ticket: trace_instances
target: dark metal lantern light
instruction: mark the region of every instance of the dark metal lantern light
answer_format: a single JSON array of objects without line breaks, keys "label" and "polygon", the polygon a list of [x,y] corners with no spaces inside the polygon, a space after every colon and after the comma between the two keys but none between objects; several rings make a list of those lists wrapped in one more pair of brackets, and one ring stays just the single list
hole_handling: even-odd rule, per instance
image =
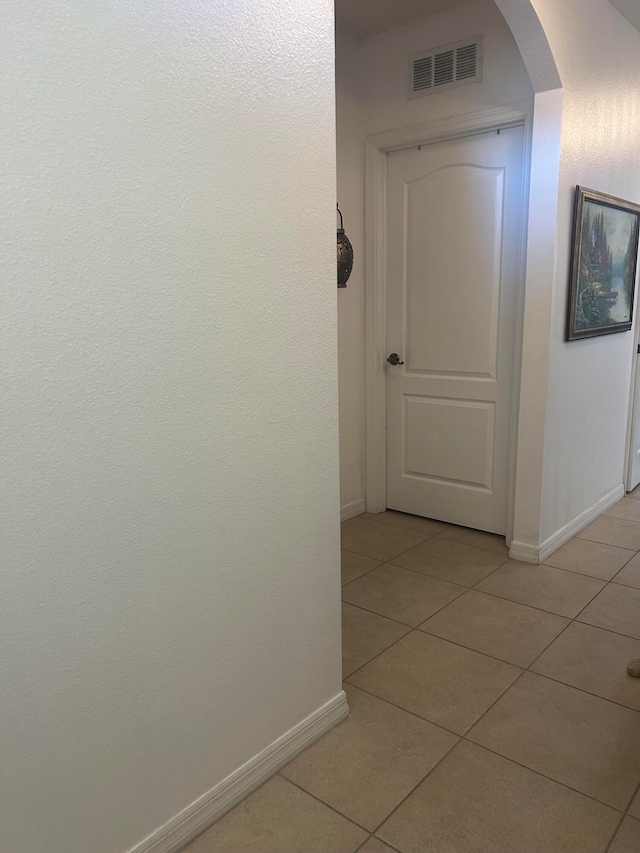
[{"label": "dark metal lantern light", "polygon": [[341,224],[337,231],[337,284],[338,288],[345,287],[352,271],[353,263],[353,248],[345,232],[343,225],[343,217],[337,205],[337,211],[340,216]]}]

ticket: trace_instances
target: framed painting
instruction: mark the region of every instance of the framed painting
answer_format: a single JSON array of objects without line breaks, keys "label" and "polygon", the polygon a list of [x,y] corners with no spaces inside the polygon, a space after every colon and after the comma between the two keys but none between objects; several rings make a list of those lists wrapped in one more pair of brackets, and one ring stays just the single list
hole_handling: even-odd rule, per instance
[{"label": "framed painting", "polygon": [[567,341],[631,330],[640,225],[640,206],[614,197],[578,186],[576,190],[566,335]]}]

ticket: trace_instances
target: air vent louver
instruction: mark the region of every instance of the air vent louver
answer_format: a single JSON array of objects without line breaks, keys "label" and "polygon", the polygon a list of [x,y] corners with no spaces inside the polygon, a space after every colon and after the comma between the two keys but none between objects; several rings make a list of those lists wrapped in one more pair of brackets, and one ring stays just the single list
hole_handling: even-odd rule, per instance
[{"label": "air vent louver", "polygon": [[454,81],[454,53],[452,50],[436,54],[435,59],[434,86],[440,86],[445,85]]},{"label": "air vent louver", "polygon": [[461,48],[456,51],[457,56],[456,73],[456,80],[461,80],[475,77],[477,70],[477,43],[474,43]]},{"label": "air vent louver", "polygon": [[431,88],[433,83],[433,58],[430,54],[429,56],[416,60],[413,65],[413,90],[417,92],[424,89]]},{"label": "air vent louver", "polygon": [[409,98],[427,94],[439,89],[449,88],[481,81],[482,37],[441,47],[410,56]]}]

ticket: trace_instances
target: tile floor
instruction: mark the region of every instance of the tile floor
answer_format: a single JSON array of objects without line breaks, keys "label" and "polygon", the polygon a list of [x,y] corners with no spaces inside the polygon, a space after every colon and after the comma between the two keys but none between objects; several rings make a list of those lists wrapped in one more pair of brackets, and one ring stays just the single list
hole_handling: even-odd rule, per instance
[{"label": "tile floor", "polygon": [[640,853],[640,681],[626,676],[627,661],[640,657],[640,486],[538,567],[509,560],[504,541],[495,536],[393,512],[355,518],[343,524],[344,676],[352,716],[299,756],[186,848],[187,853],[586,853]]}]

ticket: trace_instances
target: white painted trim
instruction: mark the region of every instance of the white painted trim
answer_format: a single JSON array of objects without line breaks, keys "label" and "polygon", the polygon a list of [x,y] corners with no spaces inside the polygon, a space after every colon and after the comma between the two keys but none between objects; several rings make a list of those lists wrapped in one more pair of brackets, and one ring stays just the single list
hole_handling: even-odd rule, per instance
[{"label": "white painted trim", "polygon": [[[389,152],[418,145],[433,143],[515,126],[525,126],[525,136],[531,136],[533,103],[529,101],[509,107],[502,107],[380,132],[365,139],[364,153],[365,317],[365,442],[366,506],[368,512],[377,513],[386,510],[386,384],[385,361],[386,356],[387,244],[386,206],[387,190],[387,156]],[[514,407],[512,431],[516,434],[511,450],[512,454],[517,453],[517,412]],[[521,346],[523,321],[520,316],[516,337]],[[515,492],[515,455],[510,461],[513,472],[512,499]],[[519,391],[520,371],[514,373],[514,391]],[[507,536],[510,540],[513,515],[511,511]],[[514,399],[519,399],[519,394],[514,392]],[[524,166],[528,166],[526,152]],[[519,307],[523,313],[523,300]],[[523,244],[522,253],[527,249]]]},{"label": "white painted trim", "polygon": [[515,541],[512,541],[510,546],[509,557],[511,559],[538,565],[540,561],[539,556],[540,547]]},{"label": "white painted trim", "polygon": [[360,499],[360,500],[352,502],[341,507],[340,514],[340,518],[341,522],[348,520],[361,514],[366,511],[366,502],[365,498]]},{"label": "white painted trim", "polygon": [[366,141],[375,148],[384,153],[424,144],[430,144],[494,130],[503,129],[513,126],[522,125],[532,112],[533,101],[526,102],[506,107],[493,108],[473,113],[460,115],[380,132],[369,136]]},{"label": "white painted trim", "polygon": [[613,505],[625,495],[624,484],[619,484],[591,507],[583,512],[572,521],[565,525],[540,545],[540,562],[542,562]]},{"label": "white painted trim", "polygon": [[[638,312],[634,321],[632,363],[630,392],[625,453],[625,481],[624,483],[626,491],[630,491],[637,485],[632,482],[633,476],[633,444],[635,431],[634,428],[635,424],[634,421],[636,406],[635,395],[636,397],[636,386],[638,366],[638,345],[640,341],[640,323],[638,320]],[[634,303],[632,304],[637,304],[638,296],[638,280],[640,280],[640,269],[636,276]]]},{"label": "white painted trim", "polygon": [[509,554],[509,558],[531,563],[539,564],[556,551],[623,497],[625,493],[625,486],[621,483],[593,505],[557,531],[539,546],[535,546],[524,543],[512,542]]},{"label": "white painted trim", "polygon": [[507,505],[506,532],[506,544],[510,546],[513,538],[514,530],[518,440],[518,427],[519,421],[525,310],[527,255],[527,247],[528,239],[533,129],[533,110],[531,106],[524,122],[524,137],[522,183],[522,213],[518,273],[517,295],[515,311],[515,322],[513,348],[513,373],[510,421]]},{"label": "white painted trim", "polygon": [[386,376],[385,372],[386,342],[386,232],[387,154],[369,140],[365,140],[364,166],[365,306],[365,442],[366,508],[370,513],[378,513],[386,510]]},{"label": "white painted trim", "polygon": [[211,789],[133,848],[127,853],[176,853],[303,750],[349,715],[346,694],[342,691],[333,698]]}]

